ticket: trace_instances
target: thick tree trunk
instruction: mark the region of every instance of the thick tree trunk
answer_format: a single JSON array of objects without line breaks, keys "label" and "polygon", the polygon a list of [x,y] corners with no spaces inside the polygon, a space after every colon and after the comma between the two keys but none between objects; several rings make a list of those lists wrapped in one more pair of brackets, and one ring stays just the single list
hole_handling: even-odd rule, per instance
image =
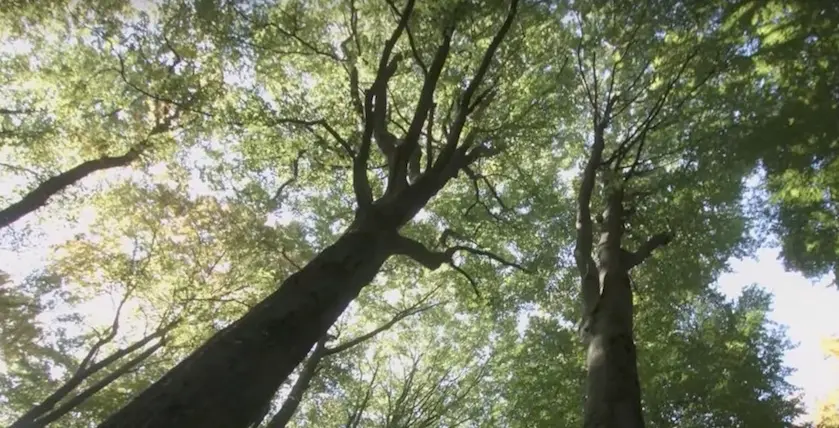
[{"label": "thick tree trunk", "polygon": [[644,424],[641,405],[641,392],[638,376],[636,351],[633,336],[633,326],[632,291],[628,273],[622,272],[614,277],[604,275],[604,292],[592,317],[590,326],[587,359],[587,388],[584,428],[643,428]]},{"label": "thick tree trunk", "polygon": [[23,198],[0,211],[0,230],[24,216],[44,206],[51,197],[96,171],[125,166],[136,160],[139,156],[139,150],[131,149],[125,155],[112,157],[105,157],[84,162],[68,170],[48,179],[26,194]]},{"label": "thick tree trunk", "polygon": [[[587,390],[584,415],[584,428],[644,428],[644,422],[641,404],[641,392],[637,366],[637,357],[633,334],[633,293],[629,271],[643,261],[656,248],[669,242],[668,234],[652,238],[634,253],[621,248],[626,218],[623,188],[618,188],[608,192],[605,199],[606,210],[602,219],[597,265],[598,280],[589,284],[590,275],[583,276],[583,287],[602,285],[602,290],[590,310],[587,330]],[[597,295],[592,291],[587,294]]]},{"label": "thick tree trunk", "polygon": [[201,428],[210,427],[243,428],[255,422],[280,385],[292,372],[348,305],[373,278],[389,255],[389,243],[393,235],[369,227],[351,229],[299,271],[291,276],[273,293],[236,322],[217,334],[123,408],[101,424],[99,428]]}]

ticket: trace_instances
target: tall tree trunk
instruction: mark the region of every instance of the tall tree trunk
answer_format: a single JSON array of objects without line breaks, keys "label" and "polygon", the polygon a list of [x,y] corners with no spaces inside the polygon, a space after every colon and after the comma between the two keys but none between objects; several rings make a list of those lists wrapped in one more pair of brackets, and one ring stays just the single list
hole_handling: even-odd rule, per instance
[{"label": "tall tree trunk", "polygon": [[[607,190],[605,215],[602,221],[597,264],[602,292],[591,315],[587,359],[587,393],[584,423],[584,428],[644,428],[641,405],[641,392],[637,369],[637,360],[633,334],[633,302],[629,270],[631,266],[630,257],[624,257],[621,247],[625,227],[624,196],[622,187]],[[607,181],[606,186],[616,186]]]},{"label": "tall tree trunk", "polygon": [[641,392],[638,376],[636,350],[633,337],[632,304],[632,292],[628,274],[623,274],[613,278],[606,276],[604,283],[604,292],[590,322],[590,334],[587,353],[587,377],[584,428],[642,428],[644,424],[641,408]]},{"label": "tall tree trunk", "polygon": [[[606,191],[606,210],[601,221],[601,231],[597,251],[597,261],[585,253],[578,252],[577,257],[581,275],[582,295],[585,313],[584,336],[587,347],[587,371],[586,396],[583,427],[588,428],[644,428],[644,422],[641,401],[641,391],[637,367],[637,357],[633,334],[633,292],[629,271],[651,255],[653,250],[668,243],[671,238],[667,233],[655,235],[633,253],[621,247],[626,218],[623,189],[619,186]],[[578,249],[590,249],[591,232],[578,227]]]},{"label": "tall tree trunk", "polygon": [[299,406],[303,395],[309,386],[316,373],[318,365],[325,354],[325,343],[328,335],[324,335],[324,337],[319,341],[311,355],[306,361],[288,396],[283,403],[278,413],[273,416],[267,425],[267,428],[284,428],[291,419]]},{"label": "tall tree trunk", "polygon": [[389,255],[389,234],[366,228],[362,230],[355,228],[350,230],[300,270],[291,276],[271,295],[230,326],[217,334],[128,404],[101,424],[100,428],[163,428],[244,427],[254,422],[279,387],[350,303],[373,278]]}]

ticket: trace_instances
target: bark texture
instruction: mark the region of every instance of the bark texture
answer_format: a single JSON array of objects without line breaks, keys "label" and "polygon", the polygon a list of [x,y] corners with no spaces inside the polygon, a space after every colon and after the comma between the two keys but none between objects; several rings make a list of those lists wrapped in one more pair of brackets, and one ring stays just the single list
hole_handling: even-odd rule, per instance
[{"label": "bark texture", "polygon": [[599,298],[590,312],[587,329],[587,378],[584,428],[642,428],[644,424],[641,405],[641,393],[637,369],[637,359],[633,335],[633,313],[632,288],[629,275],[630,259],[620,247],[624,228],[623,191],[619,188],[606,191],[606,210],[601,226],[601,232],[597,252],[597,262]]},{"label": "bark texture", "polygon": [[591,302],[592,306],[584,305],[586,316],[583,333],[587,349],[587,373],[584,428],[643,428],[644,424],[633,327],[633,290],[629,271],[651,255],[654,249],[669,242],[669,234],[657,235],[651,238],[634,253],[621,248],[625,219],[623,189],[609,189],[605,198],[607,207],[602,223],[596,263],[592,258],[587,262],[596,266],[597,278],[593,277],[588,270],[582,278],[583,287],[597,287],[597,294],[591,289],[584,297],[597,296]]},{"label": "bark texture", "polygon": [[619,275],[616,279],[606,276],[603,293],[598,307],[591,320],[587,353],[587,369],[586,396],[584,428],[640,428],[644,426],[641,404],[641,391],[638,377],[636,352],[632,328],[632,293],[628,275]]},{"label": "bark texture", "polygon": [[250,425],[272,397],[278,387],[288,376],[366,284],[372,280],[387,257],[386,238],[378,233],[355,230],[346,234],[282,284],[278,290],[248,312],[245,316],[217,334],[126,406],[101,424],[100,428],[203,427],[244,427]]}]

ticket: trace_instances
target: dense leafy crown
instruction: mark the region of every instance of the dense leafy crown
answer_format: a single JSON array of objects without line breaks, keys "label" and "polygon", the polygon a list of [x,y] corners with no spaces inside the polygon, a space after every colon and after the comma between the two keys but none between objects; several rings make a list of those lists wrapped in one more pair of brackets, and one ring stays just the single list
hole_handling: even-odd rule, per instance
[{"label": "dense leafy crown", "polygon": [[[592,143],[593,125],[607,108],[611,118],[603,155],[615,177],[624,177],[631,213],[626,240],[633,249],[662,229],[673,234],[673,242],[634,272],[637,339],[645,410],[650,427],[788,427],[803,410],[781,358],[790,345],[782,329],[767,319],[772,297],[754,285],[729,302],[712,286],[731,258],[746,255],[766,233],[779,239],[787,267],[815,277],[839,270],[839,62],[839,8],[830,1],[521,1],[506,38],[488,64],[462,135],[486,150],[436,194],[401,233],[436,248],[439,235],[478,250],[432,272],[405,257],[393,257],[334,326],[289,426],[450,426],[579,427],[584,363],[573,325],[580,318],[573,256],[576,190]],[[3,255],[0,294],[0,421],[9,423],[34,410],[41,423],[80,428],[101,421],[217,331],[230,324],[337,237],[354,221],[353,156],[360,150],[364,89],[373,85],[382,51],[405,10],[398,1],[52,1],[0,5],[0,158]],[[397,65],[387,87],[380,136],[419,133],[422,170],[440,153],[462,98],[509,10],[509,2],[496,0],[418,2],[393,50]],[[450,45],[427,119],[418,129],[412,119],[438,48],[447,37]],[[371,151],[366,173],[376,198],[388,192],[388,148]],[[303,364],[266,411],[266,424],[288,398]],[[31,273],[20,269],[32,254],[45,254]]]}]

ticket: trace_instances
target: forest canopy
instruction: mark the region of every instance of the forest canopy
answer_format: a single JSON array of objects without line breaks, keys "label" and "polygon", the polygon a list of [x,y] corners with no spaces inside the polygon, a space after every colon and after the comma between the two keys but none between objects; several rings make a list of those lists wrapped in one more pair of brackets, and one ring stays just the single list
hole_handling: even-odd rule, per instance
[{"label": "forest canopy", "polygon": [[825,403],[820,421],[805,422],[802,391],[790,384],[783,354],[794,347],[784,328],[770,320],[773,296],[758,284],[747,285],[736,299],[727,299],[715,284],[734,261],[768,244],[779,246],[784,267],[813,279],[839,276],[839,3],[823,1],[436,0],[109,0],[13,2],[0,6],[0,344],[0,423],[12,427],[575,427],[835,427],[834,402]]}]

